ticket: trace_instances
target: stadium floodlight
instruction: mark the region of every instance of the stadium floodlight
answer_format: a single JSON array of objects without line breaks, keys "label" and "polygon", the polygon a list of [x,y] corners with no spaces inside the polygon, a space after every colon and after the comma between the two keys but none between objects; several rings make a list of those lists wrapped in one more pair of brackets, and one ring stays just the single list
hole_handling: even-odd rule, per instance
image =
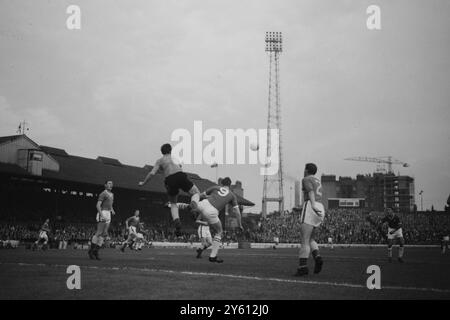
[{"label": "stadium floodlight", "polygon": [[280,32],[266,32],[266,39],[265,37],[266,46],[265,51],[268,52],[282,52],[282,33]]}]

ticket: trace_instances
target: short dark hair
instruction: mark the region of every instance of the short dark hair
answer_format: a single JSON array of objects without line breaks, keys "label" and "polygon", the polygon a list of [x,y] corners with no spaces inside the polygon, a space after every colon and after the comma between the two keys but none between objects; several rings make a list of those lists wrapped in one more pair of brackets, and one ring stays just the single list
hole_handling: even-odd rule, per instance
[{"label": "short dark hair", "polygon": [[305,166],[305,171],[306,169],[307,173],[313,175],[317,173],[317,166],[313,163],[307,163]]},{"label": "short dark hair", "polygon": [[222,179],[220,183],[221,183],[222,186],[229,186],[227,187],[231,186],[231,179],[228,177],[226,177]]},{"label": "short dark hair", "polygon": [[114,182],[110,179],[106,179],[108,180],[105,180],[104,184],[106,185],[108,182]]},{"label": "short dark hair", "polygon": [[161,146],[161,152],[163,155],[170,154],[172,150],[172,148],[170,144],[166,143]]}]

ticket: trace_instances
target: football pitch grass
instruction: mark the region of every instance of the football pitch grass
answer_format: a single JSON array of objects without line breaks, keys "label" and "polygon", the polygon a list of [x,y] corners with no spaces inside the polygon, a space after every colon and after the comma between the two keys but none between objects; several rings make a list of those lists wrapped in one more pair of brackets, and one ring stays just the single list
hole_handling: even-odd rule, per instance
[{"label": "football pitch grass", "polygon": [[[401,264],[396,260],[397,248],[394,249],[394,258],[392,264],[387,261],[385,248],[322,248],[321,253],[325,261],[323,270],[319,275],[312,274],[313,262],[309,261],[310,275],[303,277],[294,277],[297,265],[298,249],[225,249],[218,253],[225,261],[221,264],[208,262],[208,250],[201,259],[196,259],[194,250],[185,248],[146,248],[139,252],[129,250],[123,253],[116,249],[100,250],[101,261],[89,260],[86,250],[60,250],[32,251],[22,248],[0,250],[0,299],[131,299],[172,300],[182,299],[193,300],[226,299],[239,300],[243,299],[260,300],[351,299],[450,299],[450,253],[442,255],[439,248],[405,248],[405,263]],[[69,276],[66,272],[68,265],[78,265],[81,271],[81,290],[68,290],[66,283]],[[372,264],[381,268],[381,290],[368,290],[366,283],[369,275],[366,270]]]}]

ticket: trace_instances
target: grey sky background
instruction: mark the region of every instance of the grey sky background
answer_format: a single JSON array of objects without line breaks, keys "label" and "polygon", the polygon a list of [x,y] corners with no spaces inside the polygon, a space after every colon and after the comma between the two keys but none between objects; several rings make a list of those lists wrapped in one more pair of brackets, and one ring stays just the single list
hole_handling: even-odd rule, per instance
[{"label": "grey sky background", "polygon": [[[202,120],[205,128],[265,128],[267,119],[268,58],[264,50],[265,31],[283,31],[284,45],[280,64],[284,159],[287,176],[301,178],[305,162],[316,162],[319,167],[319,176],[323,173],[349,176],[376,171],[376,164],[344,161],[349,156],[393,156],[410,164],[410,168],[394,167],[395,171],[414,176],[416,180],[416,192],[424,189],[424,206],[442,210],[450,189],[450,0],[369,1],[241,0],[237,1],[211,0],[47,1],[0,0],[0,136],[15,134],[19,122],[24,119],[31,124],[29,136],[40,144],[63,148],[70,154],[94,158],[100,155],[117,158],[123,163],[140,166],[153,163],[159,156],[159,145],[168,141],[173,130],[179,128],[193,129],[193,120]],[[224,165],[219,168],[219,176],[227,175],[243,182],[245,196],[257,204],[253,211],[261,209],[262,183],[258,165]],[[82,14],[82,29],[73,31],[66,28],[66,7],[71,4],[80,5]],[[380,5],[382,31],[369,31],[366,27],[366,8],[372,4]],[[188,165],[185,169],[215,180],[215,170],[206,165]],[[286,206],[290,205],[290,187],[294,187],[291,177],[286,182]]]}]

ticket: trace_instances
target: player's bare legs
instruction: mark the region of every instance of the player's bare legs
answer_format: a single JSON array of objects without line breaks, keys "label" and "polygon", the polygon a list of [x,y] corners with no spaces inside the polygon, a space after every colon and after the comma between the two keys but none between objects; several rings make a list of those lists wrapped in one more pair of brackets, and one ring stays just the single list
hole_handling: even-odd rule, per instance
[{"label": "player's bare legs", "polygon": [[212,246],[213,242],[212,238],[208,237],[206,238],[202,238],[202,247],[197,249],[197,258],[201,258],[201,255],[203,251]]},{"label": "player's bare legs", "polygon": [[200,200],[200,192],[196,185],[193,185],[191,189],[190,188],[189,193],[191,196],[191,210],[192,208],[194,210],[198,208],[198,204]]},{"label": "player's bare legs", "polygon": [[214,262],[221,263],[223,262],[223,260],[218,258],[217,256],[221,242],[222,235],[223,231],[221,222],[220,221],[209,226],[214,230],[214,235],[212,245],[211,253],[209,259],[210,262]]},{"label": "player's bare legs", "polygon": [[179,211],[177,203],[178,197],[177,195],[169,195],[170,208],[172,217],[176,230],[176,234],[178,237],[181,233],[180,231],[181,227],[181,224],[179,216]]},{"label": "player's bare legs", "polygon": [[311,236],[314,229],[315,228],[311,225],[310,225],[303,223],[300,228],[301,230],[301,247],[299,251],[299,266],[296,275],[297,276],[307,275],[309,272],[307,265],[307,261],[311,251]]},{"label": "player's bare legs", "polygon": [[127,238],[122,244],[121,251],[124,252],[126,247],[128,246],[132,247],[130,246],[134,243],[135,237],[135,235],[131,233],[130,232]]},{"label": "player's bare legs", "polygon": [[99,222],[97,225],[97,230],[93,237],[92,236],[91,244],[91,248],[90,248],[88,253],[90,258],[100,260],[99,256],[98,255],[98,251],[101,247],[102,246],[104,241],[103,236],[107,230],[109,226],[109,224],[104,222]]},{"label": "player's bare legs", "polygon": [[388,242],[388,258],[389,262],[392,262],[392,256],[393,240],[389,239]]}]

